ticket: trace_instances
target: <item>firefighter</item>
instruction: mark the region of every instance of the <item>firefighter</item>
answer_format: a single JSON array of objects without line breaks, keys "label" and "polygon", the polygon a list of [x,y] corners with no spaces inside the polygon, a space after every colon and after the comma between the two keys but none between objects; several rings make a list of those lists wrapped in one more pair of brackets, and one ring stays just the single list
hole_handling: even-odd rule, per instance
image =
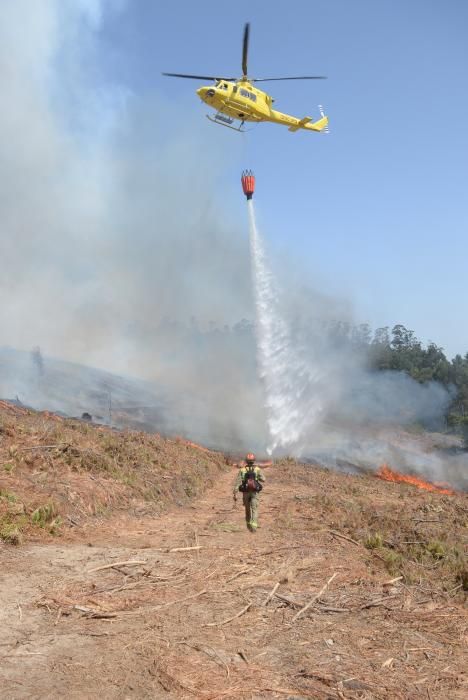
[{"label": "firefighter", "polygon": [[259,494],[263,487],[265,480],[264,476],[259,467],[255,465],[255,455],[252,453],[247,453],[245,460],[246,465],[240,468],[233,490],[233,497],[236,503],[238,491],[242,493],[247,527],[251,532],[255,532],[258,527],[258,518]]}]

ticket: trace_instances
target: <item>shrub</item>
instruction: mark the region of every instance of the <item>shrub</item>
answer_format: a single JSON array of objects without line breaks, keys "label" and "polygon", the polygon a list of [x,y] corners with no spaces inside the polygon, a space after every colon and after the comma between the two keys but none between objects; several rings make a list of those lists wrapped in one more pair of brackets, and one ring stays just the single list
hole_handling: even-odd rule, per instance
[{"label": "shrub", "polygon": [[383,536],[378,532],[376,533],[372,533],[367,536],[364,542],[365,548],[372,549],[381,548],[383,544]]},{"label": "shrub", "polygon": [[387,570],[391,575],[395,575],[399,573],[403,566],[404,561],[403,556],[399,553],[391,549],[383,548],[382,555],[384,559]]},{"label": "shrub", "polygon": [[17,499],[16,495],[11,492],[8,491],[3,489],[0,489],[0,499],[3,499],[10,503],[13,503],[17,501]]},{"label": "shrub", "polygon": [[56,509],[53,503],[50,502],[38,507],[31,515],[31,521],[40,527],[45,528],[48,524],[52,522],[57,515]]},{"label": "shrub", "polygon": [[430,552],[435,559],[443,559],[446,555],[446,549],[444,544],[438,540],[435,540],[428,543],[426,548],[428,552]]},{"label": "shrub", "polygon": [[468,569],[463,569],[458,575],[458,579],[460,582],[463,591],[468,591]]},{"label": "shrub", "polygon": [[3,523],[0,527],[0,539],[9,544],[19,546],[22,542],[22,535],[20,529],[15,524],[9,523]]}]

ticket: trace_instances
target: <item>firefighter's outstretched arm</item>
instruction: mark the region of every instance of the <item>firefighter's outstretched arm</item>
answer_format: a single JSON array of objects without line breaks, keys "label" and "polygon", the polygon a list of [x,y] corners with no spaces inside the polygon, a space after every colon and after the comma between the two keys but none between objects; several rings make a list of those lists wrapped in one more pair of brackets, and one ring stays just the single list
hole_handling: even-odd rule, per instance
[{"label": "firefighter's outstretched arm", "polygon": [[260,468],[257,468],[257,480],[260,482],[265,483],[265,478],[264,474]]},{"label": "firefighter's outstretched arm", "polygon": [[234,483],[233,490],[233,497],[236,502],[237,498],[237,495],[239,491],[239,487],[241,486],[242,482],[242,478],[243,474],[242,473],[242,468],[238,473],[236,480]]}]

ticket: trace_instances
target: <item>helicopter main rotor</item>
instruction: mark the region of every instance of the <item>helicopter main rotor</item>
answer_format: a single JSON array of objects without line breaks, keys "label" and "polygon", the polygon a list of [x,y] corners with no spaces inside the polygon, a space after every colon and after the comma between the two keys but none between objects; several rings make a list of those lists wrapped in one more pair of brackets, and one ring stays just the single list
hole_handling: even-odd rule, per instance
[{"label": "helicopter main rotor", "polygon": [[248,62],[248,51],[249,41],[250,27],[250,23],[246,23],[244,27],[243,43],[242,60],[243,80],[247,82],[248,70],[247,66]]},{"label": "helicopter main rotor", "polygon": [[274,81],[293,80],[326,79],[326,76],[303,76],[283,77],[261,78],[248,78],[248,55],[250,24],[246,23],[244,27],[242,58],[242,69],[243,73],[242,78],[219,76],[204,76],[188,74],[170,73],[163,72],[162,75],[170,77],[189,79],[217,81],[223,80],[231,82],[248,82],[252,83]]}]

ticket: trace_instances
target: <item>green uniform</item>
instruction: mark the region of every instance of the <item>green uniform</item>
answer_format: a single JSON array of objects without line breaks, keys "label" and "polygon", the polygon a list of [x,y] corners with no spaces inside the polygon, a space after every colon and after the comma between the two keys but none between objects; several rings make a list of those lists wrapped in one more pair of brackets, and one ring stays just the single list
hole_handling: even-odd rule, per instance
[{"label": "green uniform", "polygon": [[[259,493],[255,492],[242,492],[243,502],[245,509],[245,515],[247,526],[252,530],[257,529],[258,525]],[[233,493],[236,497],[239,492],[239,488],[243,482],[245,475],[249,471],[249,467],[242,467],[239,471],[237,478],[234,485]],[[263,484],[265,481],[264,475],[258,466],[254,466],[255,479]]]}]

